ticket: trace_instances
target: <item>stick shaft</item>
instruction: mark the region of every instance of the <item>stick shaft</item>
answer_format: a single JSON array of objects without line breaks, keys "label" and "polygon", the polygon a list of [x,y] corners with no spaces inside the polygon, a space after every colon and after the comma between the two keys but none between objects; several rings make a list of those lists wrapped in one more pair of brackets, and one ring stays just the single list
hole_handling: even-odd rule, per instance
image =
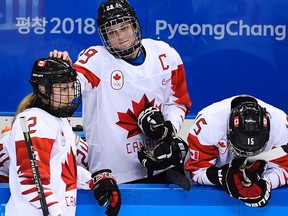
[{"label": "stick shaft", "polygon": [[288,153],[288,145],[286,144],[279,147],[273,149],[269,151],[258,154],[258,155],[247,158],[247,161],[251,163],[252,163],[258,160],[263,160],[267,162],[274,160],[287,155]]},{"label": "stick shaft", "polygon": [[170,182],[174,184],[187,191],[189,191],[191,188],[191,184],[188,178],[182,174],[174,170],[170,169],[169,169],[165,171],[166,173],[166,179]]},{"label": "stick shaft", "polygon": [[45,216],[49,216],[49,213],[47,204],[40,175],[36,158],[32,143],[30,136],[29,130],[27,124],[26,118],[23,115],[21,118],[20,116],[20,121],[24,137],[28,153],[32,170],[34,179],[35,185],[37,189],[38,195],[42,210],[43,215]]}]

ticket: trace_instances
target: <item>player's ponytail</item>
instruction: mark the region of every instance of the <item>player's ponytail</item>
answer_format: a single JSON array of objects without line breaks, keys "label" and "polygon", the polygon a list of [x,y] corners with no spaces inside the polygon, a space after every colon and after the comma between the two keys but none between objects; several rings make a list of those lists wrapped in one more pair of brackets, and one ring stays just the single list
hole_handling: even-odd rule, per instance
[{"label": "player's ponytail", "polygon": [[27,95],[20,103],[18,106],[15,114],[12,121],[12,125],[13,125],[16,118],[18,114],[24,111],[29,108],[33,107],[37,98],[35,94],[34,93],[30,93],[32,94]]}]

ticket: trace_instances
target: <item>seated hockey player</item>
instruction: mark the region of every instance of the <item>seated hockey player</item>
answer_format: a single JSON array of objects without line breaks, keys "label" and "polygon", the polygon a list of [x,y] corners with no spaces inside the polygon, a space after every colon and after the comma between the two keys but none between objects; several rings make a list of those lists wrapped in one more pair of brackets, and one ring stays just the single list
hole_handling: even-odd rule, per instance
[{"label": "seated hockey player", "polygon": [[[269,161],[264,161],[259,154],[263,152],[267,152],[274,148],[278,148],[282,145],[286,145],[288,141],[287,115],[283,111],[268,104],[254,97],[246,95],[241,95],[229,98],[213,104],[201,110],[198,114],[189,131],[188,137],[189,151],[189,158],[185,165],[185,169],[190,172],[191,179],[194,183],[204,185],[214,185],[223,190],[230,196],[243,201],[246,205],[254,207],[261,207],[266,206],[271,195],[271,189],[277,188],[287,185],[288,169],[288,155]],[[249,163],[245,158],[258,155],[260,160]]]},{"label": "seated hockey player", "polygon": [[[83,186],[89,187],[94,190],[94,194],[100,205],[108,202],[106,213],[108,215],[117,215],[120,209],[121,203],[121,196],[115,179],[110,172],[105,173],[103,169],[100,175],[94,173],[91,180],[91,174],[87,170],[78,168],[76,161],[76,148],[75,141],[77,137],[73,131],[69,119],[73,114],[81,102],[81,86],[75,70],[65,62],[59,59],[53,58],[41,58],[36,60],[33,66],[30,81],[33,92],[24,98],[19,105],[14,118],[8,142],[5,146],[9,156],[9,184],[11,195],[9,200],[5,208],[5,215],[16,215],[20,216],[28,213],[31,215],[63,215],[70,216],[75,215],[76,211],[77,189],[77,177],[81,174],[81,179],[85,181]],[[28,139],[21,122],[24,118],[29,132]]]},{"label": "seated hockey player", "polygon": [[[89,47],[80,52],[77,60],[73,65],[77,72],[81,85],[83,97],[82,109],[83,125],[85,136],[89,145],[89,171],[93,173],[106,167],[110,167],[118,183],[127,183],[144,181],[151,182],[166,182],[164,170],[157,170],[154,177],[147,178],[147,170],[139,161],[137,156],[138,150],[144,147],[150,150],[159,144],[158,140],[164,141],[165,138],[170,138],[174,129],[179,132],[186,116],[191,108],[191,101],[187,89],[184,65],[179,53],[165,42],[148,38],[142,38],[142,31],[135,11],[132,5],[126,0],[109,0],[99,3],[97,19],[98,32],[103,44]],[[156,112],[162,114],[164,122],[155,125],[153,132],[149,134],[149,119],[142,118],[142,131],[137,123],[140,112],[145,112],[144,116],[153,117]],[[50,57],[57,57],[72,63],[67,52],[60,52],[56,50],[50,52]],[[141,163],[143,161],[140,154]]]}]

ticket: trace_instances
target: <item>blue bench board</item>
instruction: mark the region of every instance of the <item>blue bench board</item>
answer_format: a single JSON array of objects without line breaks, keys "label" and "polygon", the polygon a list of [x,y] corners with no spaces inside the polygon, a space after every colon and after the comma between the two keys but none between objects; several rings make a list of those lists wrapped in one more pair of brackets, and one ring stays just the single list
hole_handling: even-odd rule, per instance
[{"label": "blue bench board", "polygon": [[[119,216],[133,215],[142,216],[183,215],[185,214],[206,216],[215,215],[233,215],[237,216],[256,215],[267,216],[288,213],[288,188],[285,187],[272,190],[272,196],[267,206],[263,208],[254,208],[246,206],[245,204],[238,200],[230,197],[224,192],[214,187],[193,185],[190,191],[188,192],[172,184],[119,184],[122,196],[122,207]],[[93,192],[89,190],[78,190],[77,207],[76,216],[84,215],[87,216],[104,215],[105,207],[100,207],[93,196]],[[8,200],[10,195],[9,186],[10,185],[2,183],[0,186],[0,216],[4,215],[5,208],[5,204]]]}]

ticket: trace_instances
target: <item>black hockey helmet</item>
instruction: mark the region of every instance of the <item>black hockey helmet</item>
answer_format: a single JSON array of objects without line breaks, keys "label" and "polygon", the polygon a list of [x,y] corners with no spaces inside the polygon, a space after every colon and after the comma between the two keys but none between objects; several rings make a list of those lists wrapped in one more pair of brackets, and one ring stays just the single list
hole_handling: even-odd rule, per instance
[{"label": "black hockey helmet", "polygon": [[[101,3],[98,9],[98,16],[97,21],[98,27],[98,31],[104,46],[111,54],[118,58],[122,58],[131,54],[140,47],[142,46],[141,42],[142,38],[142,34],[140,25],[134,9],[127,0],[110,0]],[[123,23],[133,24],[135,35],[135,40],[133,45],[127,49],[123,50],[116,50],[111,44],[108,38],[107,33],[108,27],[112,27]]]},{"label": "black hockey helmet", "polygon": [[266,146],[269,139],[270,129],[270,122],[269,115],[266,110],[266,109],[260,106],[255,98],[248,96],[240,96],[233,99],[231,103],[231,111],[229,119],[228,140],[228,147],[233,155],[236,157],[244,157],[253,156],[258,154],[263,151]]},{"label": "black hockey helmet", "polygon": [[[45,110],[55,116],[60,117],[71,117],[78,107],[81,102],[81,88],[79,80],[77,78],[77,74],[75,70],[69,64],[62,60],[57,58],[41,58],[36,60],[33,66],[30,81],[34,93],[39,99],[43,98],[46,102],[41,104]],[[63,83],[68,83],[73,82],[74,93],[72,102],[67,103],[67,107],[63,108],[55,108],[52,104],[51,97],[53,93],[53,85]],[[44,90],[39,88],[39,86],[43,86]],[[58,101],[59,104],[64,102]],[[40,100],[38,101],[44,101]]]}]

